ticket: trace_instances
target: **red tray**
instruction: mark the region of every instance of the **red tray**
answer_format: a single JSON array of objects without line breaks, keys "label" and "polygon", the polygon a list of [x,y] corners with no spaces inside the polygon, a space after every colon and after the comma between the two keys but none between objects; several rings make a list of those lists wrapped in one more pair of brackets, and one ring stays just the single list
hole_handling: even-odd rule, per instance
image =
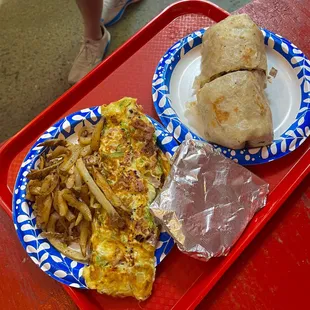
[{"label": "red tray", "polygon": [[[0,204],[11,217],[11,210],[12,192],[16,176],[24,156],[37,137],[60,118],[72,112],[87,107],[112,102],[124,96],[136,97],[143,106],[146,113],[156,118],[151,97],[151,83],[154,70],[159,60],[164,53],[175,41],[193,31],[219,21],[229,14],[213,4],[204,1],[194,0],[189,0],[174,4],[165,10],[109,57],[86,77],[64,94],[23,129],[0,148],[0,161],[1,165],[0,178]],[[285,200],[309,172],[310,168],[310,144],[308,139],[304,144],[291,154],[274,162],[249,168],[270,184],[270,194],[266,207],[256,215],[227,257],[214,259],[206,263],[195,260],[181,253],[175,247],[158,268],[152,296],[145,302],[138,302],[132,299],[117,299],[102,295],[90,290],[80,290],[64,286],[66,290],[81,309],[192,309],[199,303],[278,209]]]}]

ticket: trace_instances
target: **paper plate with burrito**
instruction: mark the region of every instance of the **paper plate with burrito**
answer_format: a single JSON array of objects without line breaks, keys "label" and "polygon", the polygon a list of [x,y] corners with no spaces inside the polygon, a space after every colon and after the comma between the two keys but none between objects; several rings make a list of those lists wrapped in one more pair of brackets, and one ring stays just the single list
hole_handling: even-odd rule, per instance
[{"label": "paper plate with burrito", "polygon": [[152,92],[155,109],[165,127],[180,142],[191,138],[205,140],[212,143],[226,156],[243,165],[259,164],[269,162],[287,155],[301,145],[310,134],[310,63],[306,56],[293,44],[283,37],[265,29],[259,29],[247,15],[243,14],[230,17],[207,29],[198,30],[175,43],[164,55],[157,66],[152,83]]}]

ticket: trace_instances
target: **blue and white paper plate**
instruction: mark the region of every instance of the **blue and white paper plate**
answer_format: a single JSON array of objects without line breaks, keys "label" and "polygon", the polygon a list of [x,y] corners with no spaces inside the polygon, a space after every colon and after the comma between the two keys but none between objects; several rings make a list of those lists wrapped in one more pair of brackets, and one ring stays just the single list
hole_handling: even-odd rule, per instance
[{"label": "blue and white paper plate", "polygon": [[[273,67],[278,70],[277,75],[267,86],[266,93],[269,100],[273,118],[274,134],[274,140],[271,145],[259,148],[236,150],[229,149],[221,146],[215,145],[224,155],[243,165],[258,164],[269,162],[287,155],[298,147],[306,140],[310,133],[310,62],[302,52],[293,44],[286,39],[265,29],[262,29],[268,62],[268,71]],[[200,74],[200,65],[201,59],[200,52],[204,28],[187,36],[175,43],[164,55],[157,66],[152,83],[152,93],[154,105],[160,120],[171,134],[180,142],[189,138],[203,140],[203,126],[198,117],[188,112],[187,105],[196,100],[192,87],[195,77]]]},{"label": "blue and white paper plate", "polygon": [[[30,170],[37,166],[40,154],[45,151],[43,147],[38,147],[39,144],[48,139],[55,138],[67,139],[72,142],[77,142],[77,134],[82,126],[93,125],[97,123],[100,117],[100,107],[93,107],[76,112],[59,121],[51,127],[38,139],[25,158],[21,166],[16,182],[13,195],[13,204],[12,208],[14,225],[21,243],[32,260],[36,264],[47,274],[58,281],[69,286],[79,288],[87,288],[84,280],[82,276],[84,265],[65,256],[58,251],[51,245],[47,239],[42,236],[42,231],[36,227],[36,220],[30,202],[25,199],[27,180],[26,176]],[[160,124],[153,119],[149,117],[155,128],[155,133],[157,137],[157,144],[163,152],[171,157],[178,146],[177,142],[173,138]],[[174,244],[173,238],[166,232],[162,231],[160,234],[155,253],[156,261],[156,266],[160,263],[170,251]]]}]

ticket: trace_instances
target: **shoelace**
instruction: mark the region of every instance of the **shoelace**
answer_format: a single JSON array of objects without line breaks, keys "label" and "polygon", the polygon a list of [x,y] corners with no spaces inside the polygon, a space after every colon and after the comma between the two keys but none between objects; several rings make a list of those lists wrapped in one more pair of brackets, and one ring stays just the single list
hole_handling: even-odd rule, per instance
[{"label": "shoelace", "polygon": [[81,49],[79,55],[82,55],[80,54],[85,53],[85,58],[90,61],[90,63],[94,64],[96,61],[97,55],[96,57],[95,47],[93,43],[91,41],[86,39],[86,40],[83,41]]},{"label": "shoelace", "polygon": [[127,0],[118,0],[117,2],[116,0],[116,5],[115,6],[117,7],[125,5],[125,2],[126,4]]}]

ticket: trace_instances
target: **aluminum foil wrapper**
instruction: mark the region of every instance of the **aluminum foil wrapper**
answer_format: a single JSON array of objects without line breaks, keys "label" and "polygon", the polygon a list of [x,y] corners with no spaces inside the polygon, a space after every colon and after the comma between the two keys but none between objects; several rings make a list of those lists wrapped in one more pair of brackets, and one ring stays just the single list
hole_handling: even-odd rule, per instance
[{"label": "aluminum foil wrapper", "polygon": [[150,208],[157,221],[167,230],[174,239],[178,247],[182,252],[199,259],[204,260],[228,254],[229,250],[238,239],[254,215],[256,211],[265,206],[269,185],[245,168],[227,158],[213,148],[210,144],[195,140],[186,140],[180,146],[172,158],[172,166],[171,171],[160,193],[154,201]]}]

